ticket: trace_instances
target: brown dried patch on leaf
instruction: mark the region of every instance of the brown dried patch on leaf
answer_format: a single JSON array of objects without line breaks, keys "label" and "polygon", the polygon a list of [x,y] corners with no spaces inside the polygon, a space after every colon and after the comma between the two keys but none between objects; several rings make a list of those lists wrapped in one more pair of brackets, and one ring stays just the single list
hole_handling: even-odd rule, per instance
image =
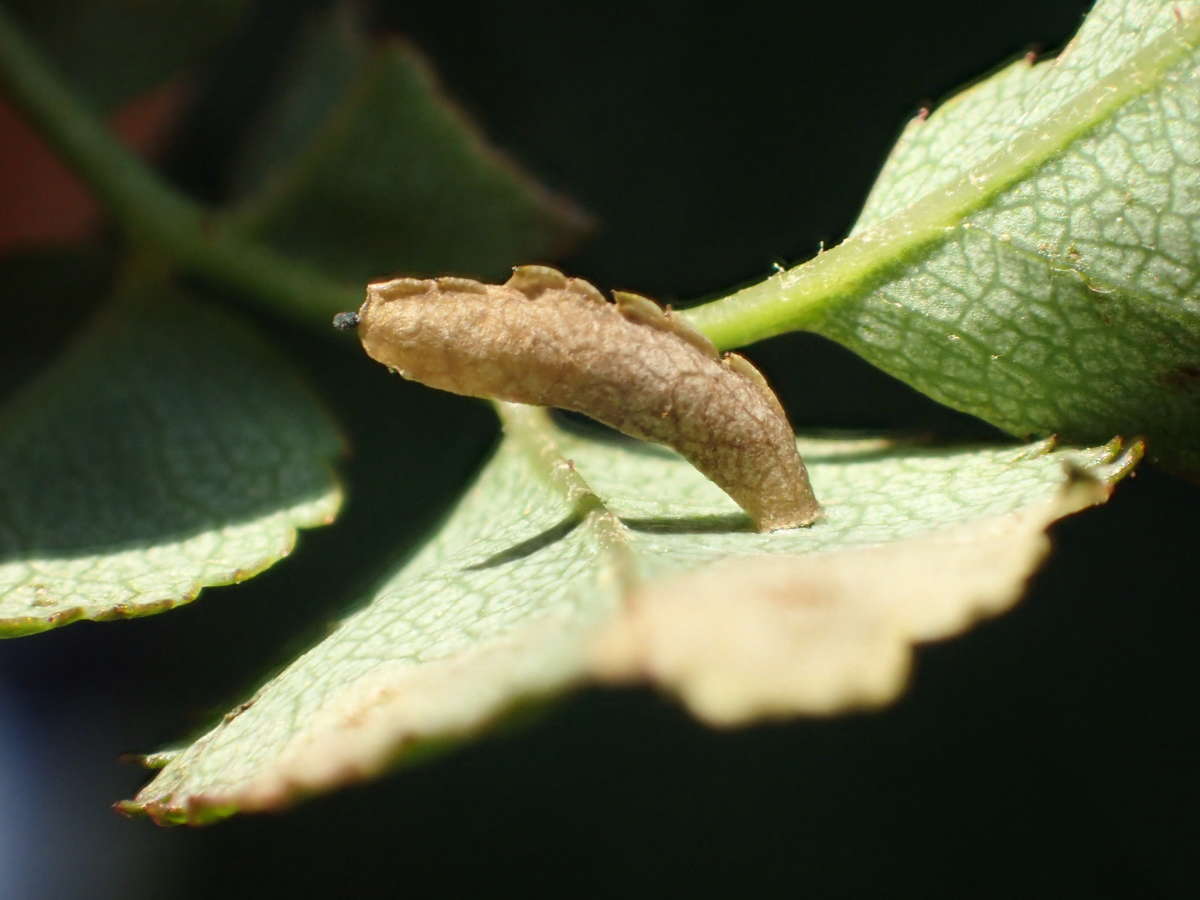
[{"label": "brown dried patch on leaf", "polygon": [[1058,518],[1103,500],[1111,488],[1092,477],[1075,478],[1052,500],[1021,511],[890,544],[812,556],[742,558],[693,571],[672,580],[652,583],[628,598],[624,614],[604,631],[594,648],[592,669],[608,681],[652,681],[678,694],[697,716],[714,725],[736,725],[767,717],[828,713],[889,702],[901,691],[909,671],[914,643],[945,638],[964,630],[977,619],[1001,613],[1013,605],[1024,591],[1022,574],[1031,573],[1050,548],[1045,528]]},{"label": "brown dried patch on leaf", "polygon": [[399,279],[370,285],[358,316],[358,331],[368,355],[408,378],[454,393],[578,411],[634,437],[671,446],[731,496],[763,531],[811,524],[820,513],[785,413],[760,373],[741,356],[720,357],[711,343],[684,320],[642,296],[618,292],[611,304],[589,283],[543,266],[523,266],[503,285],[487,285],[461,278]]},{"label": "brown dried patch on leaf", "polygon": [[[148,815],[163,825],[178,820],[178,810],[186,807],[190,821],[206,822],[214,809],[258,812],[285,808],[308,796],[377,776],[395,764],[397,757],[429,742],[445,745],[469,738],[517,708],[520,703],[559,690],[580,676],[577,663],[590,623],[551,618],[479,647],[470,648],[440,660],[418,664],[408,661],[382,664],[332,694],[317,713],[257,776],[228,790],[216,790],[188,798],[171,795],[141,805],[128,804],[129,812]],[[234,725],[227,717],[217,730]]]}]

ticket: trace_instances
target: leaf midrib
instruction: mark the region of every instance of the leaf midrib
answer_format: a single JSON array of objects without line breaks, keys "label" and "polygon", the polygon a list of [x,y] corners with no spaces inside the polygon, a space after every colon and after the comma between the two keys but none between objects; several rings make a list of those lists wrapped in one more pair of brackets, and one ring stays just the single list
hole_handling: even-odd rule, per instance
[{"label": "leaf midrib", "polygon": [[1181,24],[1156,38],[1095,84],[1065,100],[1035,127],[1022,131],[1005,146],[948,183],[939,185],[920,199],[807,262],[719,300],[683,312],[690,322],[722,349],[745,345],[793,330],[811,327],[834,302],[870,289],[888,277],[893,270],[951,234],[971,214],[1093,130],[1119,108],[1158,87],[1168,72],[1200,44],[1200,15],[1193,10],[1181,16]]},{"label": "leaf midrib", "polygon": [[638,581],[631,534],[620,519],[575,468],[573,463],[563,452],[558,437],[559,433],[545,408],[497,401],[494,406],[502,422],[506,439],[511,440],[520,448],[531,466],[545,482],[561,495],[581,521],[581,526],[596,545],[615,577],[620,594],[627,597]]}]

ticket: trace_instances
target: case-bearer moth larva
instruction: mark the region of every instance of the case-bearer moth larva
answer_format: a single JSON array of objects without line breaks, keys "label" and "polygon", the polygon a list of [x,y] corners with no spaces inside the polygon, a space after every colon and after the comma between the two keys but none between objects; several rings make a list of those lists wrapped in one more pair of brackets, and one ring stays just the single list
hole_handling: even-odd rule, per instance
[{"label": "case-bearer moth larva", "polygon": [[359,312],[339,314],[334,323],[343,328],[356,327],[367,354],[405,377],[453,393],[577,411],[637,438],[671,446],[732,497],[763,531],[811,524],[820,512],[783,409],[762,376],[747,360],[735,354],[720,355],[709,341],[683,319],[642,296],[614,291],[615,304],[608,302],[592,284],[543,266],[520,266],[504,285],[492,285],[457,277],[430,279],[403,278],[370,284]]}]

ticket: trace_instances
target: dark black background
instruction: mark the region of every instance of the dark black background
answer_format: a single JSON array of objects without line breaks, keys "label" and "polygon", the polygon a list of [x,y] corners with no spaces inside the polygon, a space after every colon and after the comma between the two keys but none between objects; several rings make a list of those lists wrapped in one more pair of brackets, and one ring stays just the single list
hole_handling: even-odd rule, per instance
[{"label": "dark black background", "polygon": [[[159,617],[111,625],[77,624],[59,632],[0,644],[0,801],[16,868],[0,876],[15,898],[393,896],[428,890],[421,878],[433,871],[437,890],[514,888],[613,897],[735,889],[745,896],[872,897],[1179,897],[1191,894],[1197,789],[1187,725],[1194,711],[1197,488],[1148,470],[1121,487],[1109,505],[1055,527],[1056,552],[1017,610],[957,640],[921,649],[910,692],[887,711],[712,733],[651,691],[585,692],[558,703],[537,720],[370,785],[311,801],[283,815],[236,819],[206,830],[166,830],[116,817],[107,805],[136,791],[144,774],[115,760],[120,752],[150,749],[203,726],[334,619],[379,559],[430,524],[486,454],[495,433],[484,407],[417,388],[397,388],[397,423],[359,427],[355,396],[372,394],[378,369],[318,338],[283,331],[295,359],[346,420],[357,453],[346,466],[351,502],[338,526],[303,536],[296,555],[246,586],[206,591],[195,604]],[[632,288],[670,302],[695,299],[765,275],[772,260],[799,261],[846,233],[896,132],[915,110],[1032,47],[1061,46],[1087,10],[1085,1],[1014,0],[1005,4],[702,5],[675,1],[586,7],[559,3],[377,5],[374,26],[404,33],[429,54],[451,93],[502,149],[592,213],[598,228],[565,267],[606,287]],[[208,66],[203,91],[167,163],[174,178],[214,202],[226,191],[224,160],[252,124],[286,52],[286,35],[322,3],[263,3],[239,40]],[[794,334],[753,348],[800,426],[860,426],[988,434],[816,338]]]}]

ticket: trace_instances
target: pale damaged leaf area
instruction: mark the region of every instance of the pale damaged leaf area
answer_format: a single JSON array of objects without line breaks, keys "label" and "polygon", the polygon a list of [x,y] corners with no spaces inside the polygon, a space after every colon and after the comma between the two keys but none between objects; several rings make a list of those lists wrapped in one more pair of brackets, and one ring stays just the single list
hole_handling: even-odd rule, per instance
[{"label": "pale damaged leaf area", "polygon": [[1102,500],[1136,461],[1141,447],[1056,450],[1049,441],[1022,447],[946,448],[871,439],[816,439],[799,441],[826,513],[813,527],[762,534],[725,493],[675,454],[651,445],[565,433],[537,408],[503,406],[507,435],[498,452],[437,535],[378,588],[367,604],[190,746],[170,753],[161,772],[124,810],[168,823],[202,823],[235,813],[280,808],[306,795],[377,775],[427,745],[471,737],[518,705],[587,681],[650,681],[678,695],[701,719],[721,726],[765,717],[825,712],[886,702],[902,688],[916,642],[943,638],[1011,605],[1048,547],[1045,529],[1054,520]]},{"label": "pale damaged leaf area", "polygon": [[1200,4],[1152,0],[1100,0],[1068,47],[1054,60],[1020,60],[910,123],[890,156],[849,239],[799,267],[696,311],[692,321],[721,346],[734,346],[799,327],[826,335],[942,403],[979,416],[1018,436],[1056,434],[1074,442],[1095,443],[1115,433],[1146,435],[1149,456],[1185,476],[1200,477],[1200,79]]},{"label": "pale damaged leaf area", "polygon": [[282,361],[266,350],[254,336],[222,314],[161,288],[127,294],[95,321],[58,362],[9,401],[0,418],[0,578],[0,637],[38,632],[82,619],[109,620],[157,613],[192,600],[203,586],[241,582],[290,553],[299,528],[331,522],[342,496],[330,466],[341,445],[335,425]]},{"label": "pale damaged leaf area", "polygon": [[592,284],[545,266],[519,266],[505,284],[494,285],[463,278],[399,279],[368,285],[366,299],[357,313],[339,314],[334,323],[344,327],[354,324],[368,354],[405,378],[464,395],[566,409],[583,413],[628,435],[672,447],[726,491],[764,531],[810,525],[820,512],[785,412],[763,376],[748,360],[735,354],[720,356],[712,344],[683,320],[644,296],[617,291],[611,304]]}]

